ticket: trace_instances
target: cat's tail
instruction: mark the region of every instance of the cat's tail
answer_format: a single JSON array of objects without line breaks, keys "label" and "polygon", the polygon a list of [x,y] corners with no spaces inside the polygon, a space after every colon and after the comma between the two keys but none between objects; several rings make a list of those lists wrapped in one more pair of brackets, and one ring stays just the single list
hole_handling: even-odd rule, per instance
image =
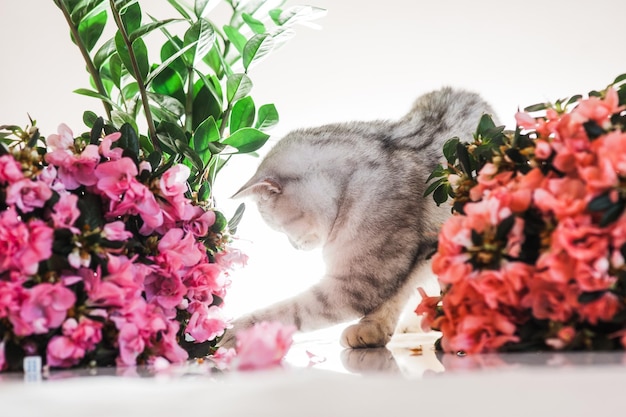
[{"label": "cat's tail", "polygon": [[463,141],[470,141],[481,117],[485,114],[491,115],[497,124],[495,113],[492,108],[479,94],[461,89],[446,87],[419,96],[412,108],[405,117],[399,120],[395,127],[397,136],[413,142],[416,137],[421,140],[433,141],[433,146],[442,146],[445,141],[453,137],[458,137]]}]

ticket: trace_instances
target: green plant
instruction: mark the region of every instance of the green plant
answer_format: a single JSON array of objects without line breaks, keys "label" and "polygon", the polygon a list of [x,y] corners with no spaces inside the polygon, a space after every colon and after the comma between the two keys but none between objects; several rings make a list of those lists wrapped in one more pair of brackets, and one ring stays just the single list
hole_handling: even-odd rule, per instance
[{"label": "green plant", "polygon": [[[273,103],[257,106],[250,94],[253,85],[248,72],[253,66],[292,36],[294,24],[322,16],[324,10],[308,6],[293,6],[283,10],[286,0],[195,0],[192,7],[181,0],[167,0],[180,17],[158,20],[145,11],[137,0],[53,0],[62,12],[70,28],[72,38],[85,60],[92,87],[75,90],[80,94],[100,99],[104,106],[107,120],[99,119],[94,112],[85,112],[84,121],[89,128],[100,123],[108,131],[132,128],[138,133],[144,117],[147,133],[138,135],[138,151],[156,167],[166,168],[180,161],[192,169],[188,182],[195,200],[212,204],[212,188],[217,174],[234,154],[254,154],[269,138],[267,131],[279,121],[278,113]],[[207,17],[220,2],[231,9],[229,22],[220,27]],[[157,61],[150,56],[148,44],[154,33],[161,35]],[[100,38],[110,29],[113,34],[107,41]]]}]

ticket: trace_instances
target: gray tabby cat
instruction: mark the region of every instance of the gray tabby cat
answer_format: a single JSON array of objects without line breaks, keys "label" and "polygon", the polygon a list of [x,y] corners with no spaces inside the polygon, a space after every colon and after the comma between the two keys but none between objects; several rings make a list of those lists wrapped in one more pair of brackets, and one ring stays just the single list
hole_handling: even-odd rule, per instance
[{"label": "gray tabby cat", "polygon": [[454,135],[469,141],[482,114],[494,112],[477,94],[448,88],[420,96],[407,116],[397,121],[350,122],[293,131],[277,143],[263,160],[254,176],[233,197],[250,197],[256,202],[261,215],[270,227],[286,234],[294,247],[304,250],[322,247],[327,270],[321,281],[301,294],[238,319],[222,341],[222,346],[233,346],[236,331],[261,321],[278,321],[296,326],[299,330],[308,331],[359,318],[358,323],[346,328],[342,335],[341,345],[354,348],[384,346],[389,342],[405,304],[418,285],[418,272],[436,248],[437,233],[450,211],[450,206],[437,207],[431,197],[423,198],[427,177],[442,159],[442,145]]}]

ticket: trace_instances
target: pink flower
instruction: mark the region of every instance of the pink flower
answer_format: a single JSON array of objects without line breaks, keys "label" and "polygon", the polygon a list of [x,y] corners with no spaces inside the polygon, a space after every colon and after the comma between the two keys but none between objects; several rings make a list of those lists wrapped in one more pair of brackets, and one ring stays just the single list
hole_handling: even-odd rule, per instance
[{"label": "pink flower", "polygon": [[191,233],[186,233],[181,229],[170,229],[161,239],[158,244],[159,254],[158,259],[167,264],[169,270],[176,271],[183,267],[191,267],[196,265],[202,258],[203,252],[199,246]]},{"label": "pink flower", "polygon": [[620,301],[616,295],[610,292],[605,292],[601,297],[593,301],[586,303],[581,303],[578,311],[582,319],[594,325],[598,324],[599,321],[607,322],[612,320],[621,308]]},{"label": "pink flower", "polygon": [[45,160],[58,168],[58,178],[64,185],[67,190],[73,190],[82,185],[90,186],[95,184],[97,180],[94,171],[100,160],[100,156],[97,146],[91,144],[86,146],[79,155],[74,154],[71,150],[56,150],[46,154]]},{"label": "pink flower", "polygon": [[175,321],[169,321],[167,324],[167,330],[160,333],[160,340],[155,345],[155,350],[171,363],[182,363],[187,360],[189,356],[186,350],[181,347],[178,343],[177,336],[179,328],[179,323]]},{"label": "pink flower", "polygon": [[144,284],[145,287],[146,301],[158,304],[166,310],[171,310],[183,302],[183,296],[187,293],[187,289],[178,276],[174,274],[168,274],[156,272],[146,277]]},{"label": "pink flower", "polygon": [[295,326],[286,326],[281,323],[275,322],[263,322],[254,325],[253,327],[240,331],[237,335],[236,349],[237,355],[236,360],[237,368],[242,370],[263,369],[279,365],[291,346],[292,342],[292,337],[296,330]]},{"label": "pink flower", "polygon": [[583,182],[577,179],[567,178],[555,178],[546,181],[544,187],[536,189],[533,196],[536,206],[546,213],[553,212],[557,219],[562,219],[580,214],[585,211],[587,203],[585,197],[586,190]]},{"label": "pink flower", "polygon": [[532,129],[536,128],[537,124],[537,123],[534,117],[533,118],[530,114],[523,112],[517,112],[515,115],[515,119],[518,126],[525,129]]},{"label": "pink flower", "polygon": [[59,200],[54,206],[51,216],[55,228],[66,228],[71,230],[75,235],[81,232],[74,226],[74,224],[81,214],[77,206],[78,196],[74,194],[65,193],[60,195]]},{"label": "pink flower", "polygon": [[7,363],[6,365],[5,346],[5,341],[3,340],[1,341],[0,342],[0,371],[3,371],[6,367]]},{"label": "pink flower", "polygon": [[103,235],[107,240],[114,241],[124,241],[133,237],[133,234],[125,229],[125,223],[121,221],[116,221],[109,223],[105,224],[103,228]]},{"label": "pink flower", "polygon": [[145,350],[146,344],[145,339],[140,335],[140,330],[136,323],[130,322],[126,322],[121,326],[118,337],[119,348],[120,354],[118,360],[119,365],[132,366],[137,365],[136,361],[138,356]]},{"label": "pink flower", "polygon": [[588,120],[592,120],[596,122],[601,126],[610,118],[610,116],[622,110],[625,106],[619,106],[619,99],[617,91],[613,88],[611,88],[606,91],[606,95],[604,98],[594,97],[590,97],[584,100],[580,100],[578,106],[572,111],[572,115],[584,122]]},{"label": "pink flower", "polygon": [[144,222],[139,232],[144,235],[149,235],[156,229],[163,224],[163,213],[158,203],[156,202],[154,194],[144,185],[132,178],[127,184],[120,188],[120,193],[122,188],[126,187],[122,194],[119,195],[117,199],[111,201],[110,210],[107,217],[114,217],[128,215],[139,215]]},{"label": "pink flower", "polygon": [[416,314],[422,317],[420,324],[422,329],[427,332],[433,329],[433,325],[438,315],[437,308],[441,301],[441,296],[428,296],[424,289],[420,287],[418,291],[421,297],[421,301],[420,302],[415,310]]},{"label": "pink flower", "polygon": [[233,348],[228,348],[220,347],[211,357],[211,359],[218,369],[223,370],[229,368],[234,361],[236,357],[236,350]]},{"label": "pink flower", "polygon": [[131,158],[124,157],[120,159],[99,164],[95,170],[95,175],[97,179],[97,189],[102,192],[114,202],[118,201],[126,191],[130,189],[132,184],[138,182],[135,178],[138,174],[137,167]]},{"label": "pink flower", "polygon": [[22,222],[13,208],[10,208],[0,213],[0,272],[16,269],[27,275],[32,275],[36,273],[39,267],[39,262],[48,258],[52,255],[53,230],[42,221],[38,220],[32,220],[27,223]]},{"label": "pink flower", "polygon": [[184,277],[183,282],[186,288],[186,294],[189,299],[209,304],[212,302],[214,294],[222,298],[225,296],[227,286],[229,285],[229,281],[226,277],[221,268],[217,264],[211,263],[200,263],[189,271]]},{"label": "pink flower", "polygon": [[46,333],[51,329],[59,327],[67,316],[67,311],[73,306],[76,301],[76,297],[74,293],[62,285],[58,284],[41,283],[28,290],[28,297],[24,302],[20,314],[21,318],[32,327],[32,332],[36,334],[41,334]]},{"label": "pink flower", "polygon": [[61,150],[63,151],[72,149],[74,146],[74,136],[72,131],[67,125],[62,123],[58,126],[57,130],[57,134],[52,134],[47,137],[46,143],[50,151],[54,151]]},{"label": "pink flower", "polygon": [[190,232],[197,237],[203,237],[207,235],[211,226],[215,223],[216,216],[213,210],[206,210],[198,206],[188,204],[185,208],[183,229]]},{"label": "pink flower", "polygon": [[46,359],[49,366],[54,367],[67,368],[75,365],[85,356],[85,350],[75,343],[70,337],[64,336],[54,336],[48,343],[46,350]]},{"label": "pink flower", "polygon": [[102,324],[82,316],[79,322],[72,318],[67,319],[63,324],[62,331],[64,335],[53,337],[49,343],[47,349],[47,364],[54,367],[68,367],[76,365],[84,356],[86,352],[93,350],[98,343],[102,340]]},{"label": "pink flower", "polygon": [[41,181],[35,181],[25,178],[9,185],[6,191],[6,203],[10,205],[15,205],[24,213],[30,212],[37,208],[42,208],[46,202],[52,195],[52,191],[48,185]]},{"label": "pink flower", "polygon": [[190,174],[190,169],[186,165],[178,164],[168,169],[160,178],[159,186],[161,191],[161,194],[167,198],[183,196],[187,189],[187,184],[186,182]]},{"label": "pink flower", "polygon": [[123,150],[122,148],[111,149],[113,142],[117,141],[121,136],[121,132],[115,132],[102,138],[99,147],[99,151],[102,156],[110,160],[118,160],[122,158]]},{"label": "pink flower", "polygon": [[553,152],[552,148],[549,142],[545,140],[537,140],[535,143],[535,157],[540,160],[545,160],[549,159]]},{"label": "pink flower", "polygon": [[248,260],[248,256],[237,248],[232,248],[222,251],[215,254],[216,263],[224,270],[232,270],[238,267],[243,267],[247,265]]},{"label": "pink flower", "polygon": [[2,155],[0,158],[0,182],[4,182],[10,184],[18,181],[24,178],[20,164],[15,160],[13,156],[9,155]]},{"label": "pink flower", "polygon": [[553,246],[556,249],[562,249],[570,256],[575,259],[582,261],[591,261],[608,255],[608,239],[606,239],[606,231],[594,225],[589,216],[580,216],[576,217],[569,217],[561,220],[554,231],[552,236]]},{"label": "pink flower", "polygon": [[221,308],[214,306],[209,307],[205,304],[194,301],[189,304],[188,310],[191,314],[190,318],[185,331],[188,334],[198,343],[214,339],[219,336],[223,335],[225,330],[229,326]]}]

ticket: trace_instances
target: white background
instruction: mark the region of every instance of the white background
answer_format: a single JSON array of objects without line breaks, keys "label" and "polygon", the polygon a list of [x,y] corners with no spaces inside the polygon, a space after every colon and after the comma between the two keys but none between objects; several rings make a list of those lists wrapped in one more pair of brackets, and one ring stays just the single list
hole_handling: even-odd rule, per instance
[{"label": "white background", "polygon": [[[381,2],[358,0],[311,0],[311,4],[328,10],[327,16],[317,22],[322,30],[298,26],[295,38],[252,70],[250,75],[255,85],[252,94],[257,104],[275,102],[282,121],[273,132],[272,142],[294,128],[339,121],[398,118],[404,114],[418,95],[441,86],[450,85],[477,91],[492,103],[502,122],[512,127],[514,114],[519,107],[602,88],[626,70],[626,58],[623,45],[626,2],[613,0],[582,2],[567,0],[508,1],[504,0],[388,0]],[[28,112],[35,118],[44,134],[53,133],[59,123],[66,122],[77,133],[83,132],[82,113],[87,108],[101,113],[100,102],[71,93],[75,89],[88,86],[88,79],[79,52],[70,41],[63,17],[51,0],[3,0],[0,4],[0,124],[26,124]],[[249,266],[233,275],[233,288],[227,299],[229,312],[234,315],[269,303],[306,287],[324,272],[319,252],[301,253],[291,248],[284,238],[267,229],[250,204],[239,231],[240,245],[250,257]],[[238,204],[227,199],[253,172],[259,160],[243,157],[229,166],[218,181],[218,204],[229,216]],[[174,13],[165,0],[142,2],[160,17],[174,17]],[[215,16],[215,25],[225,24]]]}]

